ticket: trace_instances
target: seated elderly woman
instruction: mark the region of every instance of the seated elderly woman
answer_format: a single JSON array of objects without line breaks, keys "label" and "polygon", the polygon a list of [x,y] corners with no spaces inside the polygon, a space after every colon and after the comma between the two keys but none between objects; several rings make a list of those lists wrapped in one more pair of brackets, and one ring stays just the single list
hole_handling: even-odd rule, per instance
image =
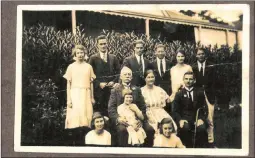
[{"label": "seated elderly woman", "polygon": [[[155,81],[155,76],[153,70],[147,70],[144,75],[145,80],[146,84],[145,86],[141,88],[142,94],[144,98],[146,105],[146,116],[147,114],[149,124],[153,127],[155,131],[157,131],[158,123],[164,118],[170,118],[172,121],[172,117],[164,110],[165,105],[166,107],[166,102],[169,103],[170,101],[170,99],[168,95],[161,87],[157,86],[154,85]],[[177,131],[177,127],[173,120],[175,131]]]},{"label": "seated elderly woman", "polygon": [[154,140],[154,147],[162,147],[179,148],[185,148],[185,147],[182,143],[181,139],[176,135],[173,122],[172,119],[168,118],[164,118],[159,125],[160,134],[156,136],[156,138]]},{"label": "seated elderly woman", "polygon": [[105,117],[100,114],[102,113],[98,112],[95,112],[92,117],[91,126],[92,130],[89,132],[87,134],[85,138],[85,144],[90,145],[111,145],[111,135],[108,131],[104,130],[105,124]]}]

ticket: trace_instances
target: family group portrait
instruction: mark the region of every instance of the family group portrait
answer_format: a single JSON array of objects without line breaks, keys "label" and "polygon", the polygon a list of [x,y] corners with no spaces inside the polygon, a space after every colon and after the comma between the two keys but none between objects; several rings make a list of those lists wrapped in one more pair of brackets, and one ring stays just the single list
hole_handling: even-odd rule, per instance
[{"label": "family group portrait", "polygon": [[84,9],[53,10],[22,10],[22,26],[18,29],[22,30],[22,89],[20,142],[20,146],[113,147],[148,148],[199,148],[242,149],[242,56],[243,24],[243,11],[236,9],[186,9],[170,9],[155,7],[143,9],[130,9],[129,7],[110,10],[106,9]]}]

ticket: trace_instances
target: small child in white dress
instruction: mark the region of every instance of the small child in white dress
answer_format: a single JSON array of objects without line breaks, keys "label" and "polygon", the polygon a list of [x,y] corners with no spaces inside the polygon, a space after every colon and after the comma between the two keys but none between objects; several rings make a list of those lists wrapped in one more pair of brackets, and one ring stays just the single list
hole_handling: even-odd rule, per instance
[{"label": "small child in white dress", "polygon": [[143,144],[146,137],[146,134],[144,130],[141,126],[141,120],[145,119],[141,111],[136,105],[132,103],[133,101],[132,91],[128,89],[124,89],[122,93],[122,95],[124,99],[124,103],[118,106],[117,110],[119,117],[123,117],[129,125],[128,127],[127,125],[127,130],[129,134],[128,143],[129,144],[136,146],[139,146]]}]

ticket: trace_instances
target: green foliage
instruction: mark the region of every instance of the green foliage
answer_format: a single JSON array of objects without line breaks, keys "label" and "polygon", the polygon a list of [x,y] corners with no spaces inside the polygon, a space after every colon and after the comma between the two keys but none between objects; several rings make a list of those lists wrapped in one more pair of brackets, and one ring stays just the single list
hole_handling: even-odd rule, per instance
[{"label": "green foliage", "polygon": [[[67,67],[73,60],[71,51],[74,44],[82,44],[88,49],[88,57],[97,52],[96,42],[95,37],[87,36],[81,25],[77,27],[76,36],[69,31],[57,31],[54,27],[37,24],[39,25],[23,28],[22,54],[23,84],[22,137],[22,144],[43,144],[52,145],[58,141],[60,146],[64,129],[65,113],[66,104],[65,103],[66,92],[61,90],[66,90],[66,83],[63,77]],[[169,42],[165,40],[161,41],[159,37],[157,39],[151,38],[147,39],[146,34],[137,34],[130,32],[121,33],[112,31],[102,30],[101,34],[106,35],[108,40],[109,53],[115,54],[121,63],[124,58],[133,54],[133,41],[137,39],[142,39],[145,41],[146,49],[145,57],[151,61],[155,59],[154,51],[155,43],[160,42],[166,45],[167,58],[173,63],[176,63],[175,55],[177,51],[181,49],[185,51],[186,55],[186,61],[189,65],[195,61],[195,54],[197,47],[203,47],[209,59],[218,64],[236,62],[241,62],[241,53],[235,45],[234,49],[227,46],[203,46],[199,43],[183,43],[179,41],[175,41]],[[216,67],[217,73],[217,96],[241,96],[241,63],[233,65],[224,64]]]}]

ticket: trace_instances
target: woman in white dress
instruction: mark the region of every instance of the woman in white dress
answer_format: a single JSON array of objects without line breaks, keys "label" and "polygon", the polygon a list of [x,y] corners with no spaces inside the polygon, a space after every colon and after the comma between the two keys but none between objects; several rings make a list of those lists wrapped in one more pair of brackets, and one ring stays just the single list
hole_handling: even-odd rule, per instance
[{"label": "woman in white dress", "polygon": [[71,144],[81,145],[83,141],[84,134],[84,130],[90,128],[91,121],[93,112],[93,108],[92,104],[94,103],[93,88],[93,81],[96,77],[94,73],[91,65],[85,62],[84,58],[86,53],[85,47],[81,45],[76,45],[73,49],[73,54],[76,61],[69,65],[64,76],[63,76],[67,81],[67,106],[66,115],[65,128],[72,132],[72,138],[74,142]]},{"label": "woman in white dress", "polygon": [[107,145],[107,146],[111,145],[111,134],[107,131],[104,129],[105,125],[105,120],[104,116],[102,116],[100,112],[95,112],[93,115],[92,121],[91,122],[91,126],[92,130],[90,132],[89,131],[85,137],[85,144],[90,145]]},{"label": "woman in white dress", "polygon": [[[144,98],[146,105],[146,116],[147,114],[149,124],[153,127],[157,134],[158,132],[158,125],[161,121],[164,118],[168,118],[172,119],[172,118],[164,109],[164,107],[167,105],[165,104],[170,102],[170,99],[168,95],[161,87],[157,86],[154,85],[155,80],[155,76],[153,70],[147,70],[144,76],[146,84],[145,86],[141,88],[142,94]],[[177,131],[177,127],[175,123],[174,122],[175,131]]]},{"label": "woman in white dress", "polygon": [[184,87],[183,78],[184,74],[189,71],[192,71],[192,67],[189,65],[184,63],[185,58],[185,54],[183,50],[179,50],[176,55],[177,64],[170,69],[171,82],[172,92],[171,96],[170,97],[171,102],[173,101],[176,93],[183,85]]}]

